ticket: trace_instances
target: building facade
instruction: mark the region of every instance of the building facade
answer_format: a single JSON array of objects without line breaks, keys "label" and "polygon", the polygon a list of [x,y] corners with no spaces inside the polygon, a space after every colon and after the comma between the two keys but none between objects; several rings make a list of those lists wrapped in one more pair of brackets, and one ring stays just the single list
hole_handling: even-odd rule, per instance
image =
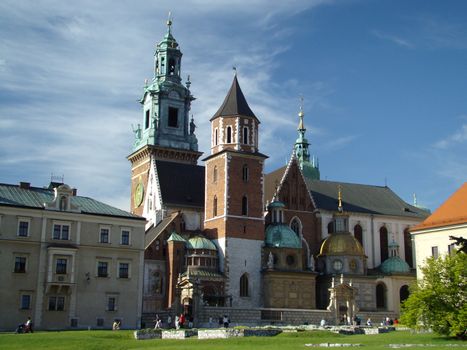
[{"label": "building facade", "polygon": [[140,292],[143,287],[144,219],[87,197],[77,196],[75,190],[66,185],[53,183],[47,188],[31,187],[28,182],[17,185],[0,184],[0,265],[3,286],[9,287],[0,289],[0,330],[11,330],[31,316],[35,329],[57,329],[110,328],[114,320],[121,321],[121,328],[136,328],[140,326],[142,298]]}]

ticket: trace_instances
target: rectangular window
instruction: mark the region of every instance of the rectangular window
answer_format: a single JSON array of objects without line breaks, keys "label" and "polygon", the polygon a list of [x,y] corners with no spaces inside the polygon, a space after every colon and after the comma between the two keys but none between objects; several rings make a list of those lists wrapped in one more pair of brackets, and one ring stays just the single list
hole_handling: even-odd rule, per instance
[{"label": "rectangular window", "polygon": [[26,257],[15,257],[15,265],[14,272],[17,273],[25,273],[26,271]]},{"label": "rectangular window", "polygon": [[145,129],[148,129],[150,125],[150,110],[148,110],[150,109],[146,110],[145,115]]},{"label": "rectangular window", "polygon": [[25,310],[27,310],[31,308],[31,295],[27,294],[23,294],[22,296],[21,294],[20,305],[20,309]]},{"label": "rectangular window", "polygon": [[169,107],[168,112],[168,126],[171,127],[178,127],[178,109],[173,107]]},{"label": "rectangular window", "polygon": [[100,231],[100,243],[109,243],[109,229],[107,228],[101,228]]},{"label": "rectangular window", "polygon": [[127,230],[122,230],[121,233],[121,245],[129,245],[130,243],[130,232]]},{"label": "rectangular window", "polygon": [[19,222],[18,229],[18,236],[25,237],[27,237],[29,234],[29,221],[20,220]]},{"label": "rectangular window", "polygon": [[50,296],[48,302],[48,310],[51,311],[64,311],[65,299],[65,297],[61,296]]},{"label": "rectangular window", "polygon": [[108,277],[108,262],[99,261],[98,264],[98,277]]},{"label": "rectangular window", "polygon": [[67,272],[67,259],[60,258],[56,260],[56,274],[66,274]]},{"label": "rectangular window", "polygon": [[129,263],[119,263],[119,278],[129,278]]},{"label": "rectangular window", "polygon": [[434,259],[438,258],[438,248],[437,246],[433,246],[432,249],[432,257],[436,258]]},{"label": "rectangular window", "polygon": [[102,318],[97,318],[96,323],[97,327],[103,327],[104,325],[104,319]]},{"label": "rectangular window", "polygon": [[59,224],[54,224],[53,229],[53,239],[60,240],[68,240],[69,238],[69,233],[70,229],[69,225]]},{"label": "rectangular window", "polygon": [[107,311],[116,311],[116,297],[108,297],[107,302]]}]

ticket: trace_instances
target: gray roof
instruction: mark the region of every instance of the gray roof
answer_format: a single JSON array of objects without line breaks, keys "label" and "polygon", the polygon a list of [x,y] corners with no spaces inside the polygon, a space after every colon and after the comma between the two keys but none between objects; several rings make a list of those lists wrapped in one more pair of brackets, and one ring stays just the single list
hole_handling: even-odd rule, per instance
[{"label": "gray roof", "polygon": [[318,208],[330,211],[336,211],[338,204],[338,185],[342,187],[343,211],[362,213],[393,216],[400,216],[421,219],[428,217],[429,213],[405,202],[388,187],[337,182],[332,181],[312,180],[306,179],[307,185]]},{"label": "gray roof", "polygon": [[211,121],[216,118],[220,116],[233,116],[240,115],[250,117],[257,119],[255,115],[249,106],[243,94],[238,82],[236,74],[235,76],[230,89],[223,103],[219,109],[211,119]]},{"label": "gray roof", "polygon": [[[44,203],[52,202],[54,198],[54,192],[53,188],[42,188],[36,187],[22,188],[18,185],[6,184],[0,184],[0,206],[8,206],[29,208],[44,209]],[[71,205],[78,207],[81,213],[99,215],[120,217],[143,220],[144,218],[106,204],[88,197],[78,196],[71,196]]]},{"label": "gray roof", "polygon": [[161,192],[162,200],[165,205],[169,205],[189,207],[195,207],[204,208],[204,200],[205,170],[203,166],[163,161],[156,161],[156,166]]}]

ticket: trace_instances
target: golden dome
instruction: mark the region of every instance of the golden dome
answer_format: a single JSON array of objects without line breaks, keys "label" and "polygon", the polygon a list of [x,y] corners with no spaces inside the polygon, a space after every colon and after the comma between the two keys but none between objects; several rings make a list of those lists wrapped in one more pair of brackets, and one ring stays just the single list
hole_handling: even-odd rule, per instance
[{"label": "golden dome", "polygon": [[320,255],[343,255],[364,256],[365,254],[363,247],[360,243],[354,236],[349,233],[333,233],[322,243],[320,251]]}]

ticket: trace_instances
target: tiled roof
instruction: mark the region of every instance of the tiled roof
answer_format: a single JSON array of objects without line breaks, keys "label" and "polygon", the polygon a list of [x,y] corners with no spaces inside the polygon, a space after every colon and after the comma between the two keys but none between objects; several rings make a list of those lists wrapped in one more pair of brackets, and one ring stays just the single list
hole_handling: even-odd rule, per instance
[{"label": "tiled roof", "polygon": [[146,231],[145,240],[145,249],[147,249],[159,236],[176,218],[179,214],[179,212],[175,212],[167,216],[159,222],[157,226],[153,226],[153,225]]},{"label": "tiled roof", "polygon": [[343,204],[343,211],[372,214],[407,217],[423,219],[429,216],[427,212],[409,204],[404,201],[392,191],[389,187],[338,182],[331,181],[311,180],[306,179],[307,184],[318,208],[330,211],[336,211],[338,204],[338,186],[340,185],[342,190]]},{"label": "tiled roof", "polygon": [[461,187],[427,218],[420,224],[412,228],[411,232],[415,231],[425,229],[454,225],[467,223],[467,181]]},{"label": "tiled roof", "polygon": [[237,79],[236,74],[235,76],[230,89],[221,106],[219,109],[211,119],[211,121],[216,118],[220,116],[234,116],[239,115],[251,117],[257,119],[255,115],[249,106],[243,94]]},{"label": "tiled roof", "polygon": [[204,208],[204,194],[205,170],[203,166],[162,161],[156,161],[156,166],[161,192],[162,200],[165,205],[172,205],[179,206]]},{"label": "tiled roof", "polygon": [[[18,185],[6,184],[0,184],[0,205],[30,208],[44,209],[44,203],[49,203],[53,201],[54,197],[54,193],[53,189],[36,187],[22,188]],[[71,205],[78,207],[81,213],[100,215],[122,217],[136,219],[143,219],[143,218],[125,211],[111,206],[88,197],[78,196],[71,196]]]}]

